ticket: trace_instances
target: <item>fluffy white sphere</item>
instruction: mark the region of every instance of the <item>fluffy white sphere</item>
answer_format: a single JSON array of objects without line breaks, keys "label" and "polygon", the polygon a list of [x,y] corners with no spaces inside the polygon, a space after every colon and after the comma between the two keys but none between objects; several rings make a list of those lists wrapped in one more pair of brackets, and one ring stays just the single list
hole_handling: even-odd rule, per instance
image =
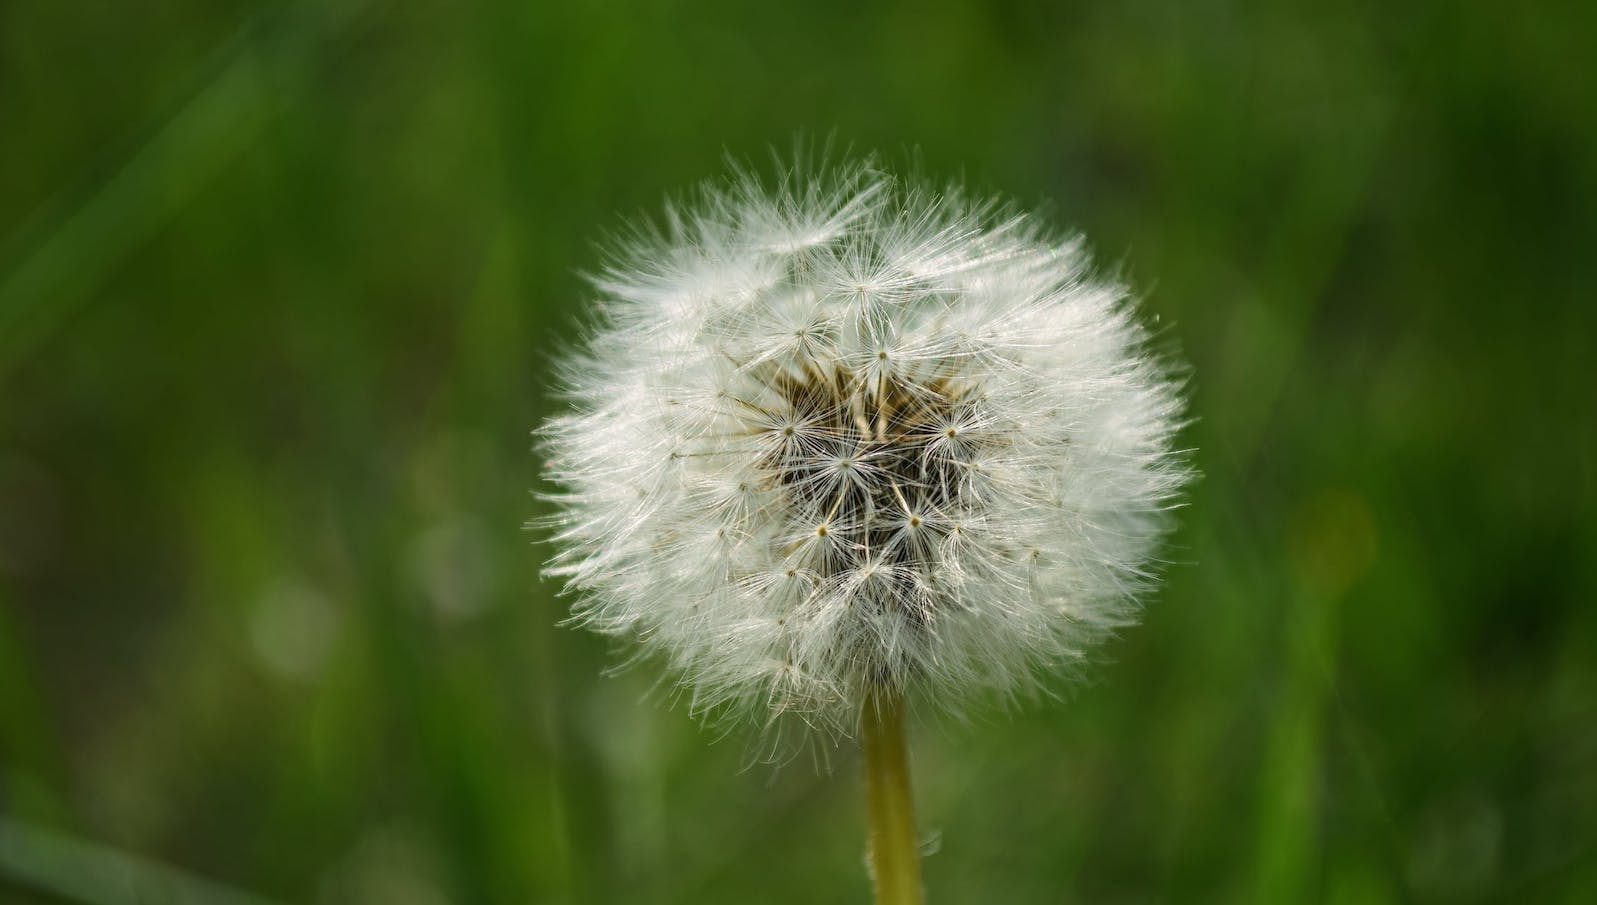
[{"label": "fluffy white sphere", "polygon": [[1039,673],[1072,663],[1108,631],[1132,621],[1173,496],[1188,475],[1171,446],[1184,406],[1167,366],[1150,352],[1122,287],[1093,278],[1078,240],[1060,240],[1006,207],[891,179],[864,163],[821,174],[790,173],[770,187],[747,175],[704,190],[694,204],[669,210],[664,227],[639,231],[595,283],[601,296],[601,324],[564,373],[572,406],[545,427],[559,548],[550,570],[579,594],[574,618],[599,632],[633,638],[667,659],[696,710],[765,719],[792,712],[828,731],[848,733],[868,690],[885,687],[952,709],[977,696],[1007,697],[1033,686]]}]

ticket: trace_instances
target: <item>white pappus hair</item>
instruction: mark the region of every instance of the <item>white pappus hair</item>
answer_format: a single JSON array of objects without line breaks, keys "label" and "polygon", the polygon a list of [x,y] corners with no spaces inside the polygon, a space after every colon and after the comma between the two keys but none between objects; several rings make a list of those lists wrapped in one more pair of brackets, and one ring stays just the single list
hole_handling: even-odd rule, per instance
[{"label": "white pappus hair", "polygon": [[548,569],[578,595],[573,619],[599,632],[638,640],[642,652],[663,655],[695,711],[768,721],[789,712],[830,733],[850,734],[867,691],[884,686],[948,711],[981,696],[1004,698],[1034,688],[1039,674],[1071,664],[1108,631],[1132,623],[1172,501],[1189,474],[1172,444],[1184,410],[1177,379],[1149,346],[1123,287],[1094,278],[1079,240],[1059,238],[1005,205],[886,176],[867,161],[816,173],[794,167],[770,185],[746,174],[704,188],[694,202],[669,209],[663,226],[639,228],[597,278],[599,323],[583,349],[564,361],[569,408],[543,428],[558,550]]}]

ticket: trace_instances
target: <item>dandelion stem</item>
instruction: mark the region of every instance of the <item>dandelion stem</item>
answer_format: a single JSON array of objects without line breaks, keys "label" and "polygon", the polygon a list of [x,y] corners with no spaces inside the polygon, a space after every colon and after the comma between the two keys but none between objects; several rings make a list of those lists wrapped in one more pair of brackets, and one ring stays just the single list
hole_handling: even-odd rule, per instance
[{"label": "dandelion stem", "polygon": [[863,705],[861,742],[864,764],[869,830],[868,861],[875,889],[877,905],[923,905],[924,901],[904,731],[904,701],[901,693],[892,689],[877,687],[868,694]]}]

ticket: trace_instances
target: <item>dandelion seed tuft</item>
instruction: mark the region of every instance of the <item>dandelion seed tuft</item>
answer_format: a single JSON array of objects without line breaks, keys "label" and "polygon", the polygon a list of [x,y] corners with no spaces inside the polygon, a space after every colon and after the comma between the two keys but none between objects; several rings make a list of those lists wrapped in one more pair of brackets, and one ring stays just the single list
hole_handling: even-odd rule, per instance
[{"label": "dandelion seed tuft", "polygon": [[795,167],[769,185],[747,174],[706,187],[691,204],[669,209],[663,226],[639,229],[596,279],[600,321],[584,349],[564,362],[570,408],[544,428],[559,551],[548,568],[576,593],[575,621],[665,657],[695,711],[768,721],[790,713],[827,732],[851,735],[867,695],[880,688],[953,711],[980,697],[1007,698],[1034,688],[1040,676],[1076,662],[1105,634],[1133,621],[1186,469],[1172,447],[1184,405],[1167,361],[1153,354],[1124,287],[1095,277],[1079,240],[1058,237],[1008,206],[886,175],[864,162],[817,173]]}]

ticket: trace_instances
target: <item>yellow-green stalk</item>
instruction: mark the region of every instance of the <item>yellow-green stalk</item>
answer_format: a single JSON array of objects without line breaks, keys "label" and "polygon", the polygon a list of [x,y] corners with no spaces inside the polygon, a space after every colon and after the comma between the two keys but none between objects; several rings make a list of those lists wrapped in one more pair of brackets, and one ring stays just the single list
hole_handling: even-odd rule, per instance
[{"label": "yellow-green stalk", "polygon": [[861,738],[869,831],[868,860],[878,905],[922,905],[924,900],[904,728],[904,699],[896,690],[877,688],[867,695],[861,714]]}]

